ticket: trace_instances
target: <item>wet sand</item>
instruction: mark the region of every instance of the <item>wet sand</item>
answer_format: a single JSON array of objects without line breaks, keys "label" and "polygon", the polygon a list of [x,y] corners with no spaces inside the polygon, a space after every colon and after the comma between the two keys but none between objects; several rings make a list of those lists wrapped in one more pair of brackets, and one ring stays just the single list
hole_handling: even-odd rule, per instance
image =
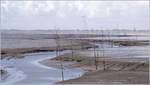
[{"label": "wet sand", "polygon": [[[70,53],[62,55],[52,59],[46,59],[39,63],[56,68],[60,68],[60,62],[64,61],[63,62],[63,64],[65,68],[81,68],[88,72],[87,73],[81,77],[76,79],[73,79],[61,82],[58,82],[58,84],[114,84],[118,83],[129,84],[145,84],[149,83],[149,58],[115,58],[113,54],[111,57],[110,55],[108,59],[105,58],[105,59],[101,57],[97,59],[96,63],[98,63],[97,71],[96,68],[95,61],[94,57],[90,57],[88,52],[81,52],[81,49],[85,49],[95,47],[95,45],[89,43],[97,42],[101,42],[101,40],[91,40],[67,38],[60,40],[61,47],[60,45],[60,50],[65,50],[72,49],[80,51],[76,54],[74,54],[74,58]],[[38,33],[36,34],[13,34],[9,33],[9,36],[7,33],[6,36],[2,34],[2,45],[1,50],[2,58],[4,58],[8,56],[10,56],[13,58],[17,57],[17,58],[21,57],[20,54],[24,53],[28,53],[46,51],[55,51],[56,49],[55,38],[54,34],[42,34],[42,35]],[[134,42],[136,41],[131,42],[125,41],[119,41],[119,43],[117,39],[117,41],[110,41],[116,43],[122,46],[131,46],[138,45],[142,46],[149,45],[146,43],[150,41],[137,40],[141,43]],[[103,70],[104,68],[104,62],[105,64],[105,71]],[[73,43],[71,42],[73,39]],[[128,43],[128,44],[125,43],[129,42]],[[64,35],[67,36],[69,35]],[[82,36],[77,36],[80,37]],[[132,53],[131,56],[133,55]]]},{"label": "wet sand", "polygon": [[31,33],[32,32],[28,31],[25,33],[19,33],[24,31],[14,32],[9,31],[7,32],[2,32],[1,35],[1,56],[2,54],[1,58],[3,58],[9,56],[16,57],[21,56],[18,54],[27,53],[39,52],[46,51],[54,51],[58,48],[57,47],[56,41],[59,41],[59,50],[68,50],[73,48],[74,49],[85,49],[90,48],[96,46],[91,44],[90,44],[86,42],[82,42],[75,40],[65,39],[69,36],[67,35],[62,35],[60,36],[64,38],[62,39],[57,40],[55,39],[56,35],[55,34],[39,33],[33,33],[35,32]]},{"label": "wet sand", "polygon": [[[67,54],[62,55],[58,57],[56,57],[52,59],[48,59],[41,62],[39,63],[41,63],[48,66],[52,67],[61,68],[60,66],[60,62],[63,62],[63,66],[66,68],[81,68],[88,72],[86,73],[81,77],[76,79],[66,80],[68,81],[59,82],[56,84],[118,84],[148,84],[149,82],[149,58],[113,58],[105,58],[105,72],[104,69],[104,62],[103,64],[104,58],[98,58],[100,59],[96,62],[98,63],[97,69],[96,71],[96,67],[95,62],[93,57],[87,57],[82,55],[76,54],[73,55],[79,58],[78,59],[74,58],[73,57],[73,61],[72,58],[71,54],[67,53]],[[81,61],[78,61],[79,60]]]}]

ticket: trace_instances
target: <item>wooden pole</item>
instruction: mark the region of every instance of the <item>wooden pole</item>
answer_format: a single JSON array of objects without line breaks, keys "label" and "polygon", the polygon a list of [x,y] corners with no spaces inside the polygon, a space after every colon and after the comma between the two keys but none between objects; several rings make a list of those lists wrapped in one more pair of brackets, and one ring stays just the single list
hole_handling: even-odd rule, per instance
[{"label": "wooden pole", "polygon": [[[56,30],[56,46],[57,44],[56,49],[56,55],[57,57],[60,56],[60,49],[59,38],[60,38],[57,31],[59,30]],[[64,61],[60,61],[61,69],[61,73],[62,81],[64,81],[64,72],[63,63],[62,62]]]},{"label": "wooden pole", "polygon": [[95,64],[96,70],[98,69],[97,66],[98,68],[97,63],[97,58],[96,51],[96,47],[94,47],[94,52]]},{"label": "wooden pole", "polygon": [[102,50],[103,62],[103,68],[104,72],[106,69],[105,62],[106,64],[105,60],[104,56],[105,58],[104,51],[104,41],[103,36],[104,38],[103,32],[103,28],[101,32],[102,32]]},{"label": "wooden pole", "polygon": [[73,45],[72,38],[71,41],[71,48],[72,60],[73,61],[74,56]]}]

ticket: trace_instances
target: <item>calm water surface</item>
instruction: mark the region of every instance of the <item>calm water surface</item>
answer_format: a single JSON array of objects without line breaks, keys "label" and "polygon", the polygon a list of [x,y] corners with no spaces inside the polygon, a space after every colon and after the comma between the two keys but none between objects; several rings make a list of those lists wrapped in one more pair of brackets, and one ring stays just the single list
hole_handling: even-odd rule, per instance
[{"label": "calm water surface", "polygon": [[[9,77],[2,81],[1,79],[1,84],[4,85],[12,85],[33,84],[52,84],[54,83],[62,80],[61,77],[61,69],[58,69],[50,67],[45,66],[38,63],[38,62],[43,60],[46,59],[55,57],[56,52],[42,52],[38,53],[30,53],[22,55],[24,57],[17,59],[19,58],[13,59],[9,59],[11,60],[5,59],[1,61],[1,65],[7,67]],[[71,69],[67,69],[67,67],[64,71],[65,80],[66,80],[79,77],[85,73],[85,71],[81,69],[77,68]],[[61,52],[64,53],[66,52]]]}]

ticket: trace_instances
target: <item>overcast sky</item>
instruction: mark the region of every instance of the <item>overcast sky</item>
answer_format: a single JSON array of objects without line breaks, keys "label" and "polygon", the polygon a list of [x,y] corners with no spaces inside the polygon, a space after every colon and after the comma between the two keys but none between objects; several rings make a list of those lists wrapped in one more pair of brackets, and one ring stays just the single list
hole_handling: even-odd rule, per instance
[{"label": "overcast sky", "polygon": [[148,29],[149,25],[149,2],[144,0],[138,1],[102,1],[52,1],[33,1],[29,0],[31,1],[1,1],[1,28],[4,29],[52,29],[56,28],[63,29],[101,29],[99,28],[106,29],[118,29],[116,28],[123,29],[131,29],[135,27],[138,29]]}]

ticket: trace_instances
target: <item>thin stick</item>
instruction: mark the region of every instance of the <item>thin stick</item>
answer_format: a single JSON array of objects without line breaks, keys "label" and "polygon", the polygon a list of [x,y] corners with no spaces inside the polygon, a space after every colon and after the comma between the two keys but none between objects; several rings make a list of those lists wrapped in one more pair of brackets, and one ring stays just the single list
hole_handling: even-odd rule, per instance
[{"label": "thin stick", "polygon": [[[56,32],[56,44],[57,46],[56,51],[56,55],[57,57],[60,56],[60,45],[58,41],[59,41],[59,36],[57,32],[57,29]],[[62,81],[64,81],[64,74],[63,69],[64,71],[63,64],[64,63],[60,62],[61,67],[61,71]]]},{"label": "thin stick", "polygon": [[102,31],[102,47],[103,51],[102,49],[103,59],[104,57],[103,62],[103,69],[105,72],[106,68],[105,70],[105,65],[106,61],[105,63],[104,52],[104,41],[103,36],[104,38],[103,31],[102,29],[101,33]]},{"label": "thin stick", "polygon": [[96,47],[94,47],[94,53],[95,63],[96,71],[98,66],[97,65],[97,60],[96,51]]}]

